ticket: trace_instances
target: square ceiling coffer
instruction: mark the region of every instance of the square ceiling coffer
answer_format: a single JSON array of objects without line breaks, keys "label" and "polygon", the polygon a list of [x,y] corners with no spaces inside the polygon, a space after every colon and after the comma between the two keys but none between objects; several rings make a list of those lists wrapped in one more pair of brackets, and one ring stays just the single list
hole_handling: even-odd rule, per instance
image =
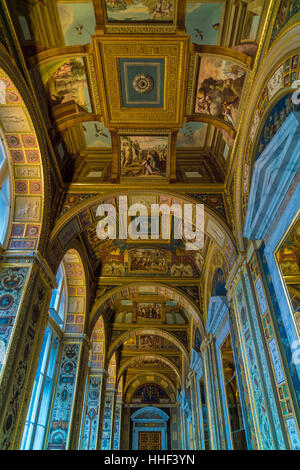
[{"label": "square ceiling coffer", "polygon": [[165,60],[162,58],[119,58],[120,68],[120,73],[122,96],[122,107],[151,107],[162,108],[164,105],[164,88]]}]

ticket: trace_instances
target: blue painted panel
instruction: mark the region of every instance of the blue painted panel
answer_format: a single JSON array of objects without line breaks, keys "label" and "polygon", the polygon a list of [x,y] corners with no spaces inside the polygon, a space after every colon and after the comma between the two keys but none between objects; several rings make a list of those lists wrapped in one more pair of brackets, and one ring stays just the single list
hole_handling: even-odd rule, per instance
[{"label": "blue painted panel", "polygon": [[[121,86],[122,94],[122,103],[124,107],[143,107],[160,108],[164,106],[164,74],[165,62],[163,58],[152,59],[124,58],[120,58],[120,65]],[[152,80],[152,87],[146,92],[139,92],[137,87],[134,84],[135,78],[141,75],[150,76]]]}]

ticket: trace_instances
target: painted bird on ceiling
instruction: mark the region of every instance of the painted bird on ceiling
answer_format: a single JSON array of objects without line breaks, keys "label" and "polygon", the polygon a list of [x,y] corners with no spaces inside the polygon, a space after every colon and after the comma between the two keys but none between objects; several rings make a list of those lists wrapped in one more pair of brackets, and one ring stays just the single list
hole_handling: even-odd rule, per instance
[{"label": "painted bird on ceiling", "polygon": [[197,28],[195,28],[194,31],[195,31],[197,36],[199,36],[202,41],[204,38],[204,36],[203,31],[202,31]]},{"label": "painted bird on ceiling", "polygon": [[77,25],[79,26],[75,26],[75,28],[80,36],[81,34],[82,36],[83,32],[82,29],[83,31],[83,25]]},{"label": "painted bird on ceiling", "polygon": [[101,128],[96,125],[98,124],[95,124],[95,129],[96,131],[95,136],[97,137],[104,136],[102,137],[108,138],[108,135],[104,133],[104,132]]}]

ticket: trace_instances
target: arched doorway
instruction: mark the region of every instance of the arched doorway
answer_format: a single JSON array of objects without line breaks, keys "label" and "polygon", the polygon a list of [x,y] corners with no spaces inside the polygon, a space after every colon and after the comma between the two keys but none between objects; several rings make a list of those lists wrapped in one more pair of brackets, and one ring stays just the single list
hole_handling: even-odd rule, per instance
[{"label": "arched doorway", "polygon": [[144,407],[133,413],[131,417],[132,425],[132,450],[166,450],[168,441],[167,436],[167,424],[169,417],[165,412],[156,407]]}]

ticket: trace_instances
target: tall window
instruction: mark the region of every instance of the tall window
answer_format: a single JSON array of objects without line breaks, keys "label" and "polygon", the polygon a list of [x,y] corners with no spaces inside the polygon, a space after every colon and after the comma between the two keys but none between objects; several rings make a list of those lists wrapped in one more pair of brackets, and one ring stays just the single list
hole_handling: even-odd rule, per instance
[{"label": "tall window", "polygon": [[2,137],[0,135],[0,215],[1,213],[0,222],[0,244],[3,244],[5,237],[7,229],[9,217],[10,201],[10,196],[9,173],[9,167],[8,160],[5,153],[4,148]]},{"label": "tall window", "polygon": [[57,284],[57,288],[53,290],[53,293],[51,298],[50,307],[50,315],[57,323],[62,329],[64,325],[65,309],[65,292],[66,294],[65,279],[64,268],[62,264],[61,264],[57,271],[56,280]]},{"label": "tall window", "polygon": [[50,316],[48,325],[45,332],[34,382],[33,388],[26,419],[21,445],[21,450],[40,450],[44,448],[47,427],[50,411],[56,373],[56,365],[60,341],[60,331],[62,331],[64,325],[65,307],[65,291],[66,293],[65,282],[64,269],[61,263],[56,276],[57,288],[53,290],[49,310]]},{"label": "tall window", "polygon": [[59,339],[51,328],[47,327],[44,337],[41,351],[34,382],[32,394],[30,402],[21,445],[21,449],[27,450],[31,449],[38,450],[43,449],[44,442],[48,419],[54,381],[56,360],[58,351]]}]

